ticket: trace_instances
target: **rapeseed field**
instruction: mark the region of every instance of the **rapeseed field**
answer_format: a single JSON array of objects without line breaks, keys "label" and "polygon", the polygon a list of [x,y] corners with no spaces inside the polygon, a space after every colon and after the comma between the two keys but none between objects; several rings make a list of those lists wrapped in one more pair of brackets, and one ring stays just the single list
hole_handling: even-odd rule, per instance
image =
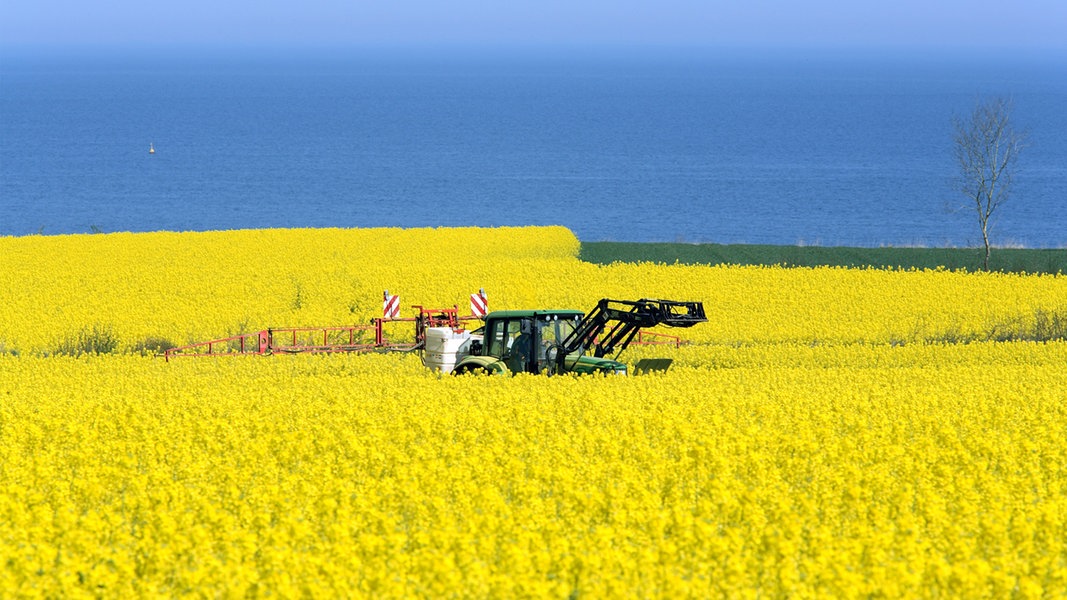
[{"label": "rapeseed field", "polygon": [[[929,271],[581,263],[570,231],[553,228],[285,230],[0,238],[0,491],[0,596],[34,598],[259,597],[590,597],[840,597],[1045,598],[1067,594],[1067,277]],[[631,348],[621,357],[671,356],[671,370],[642,377],[448,377],[430,372],[411,353],[160,359],[158,348],[279,326],[356,324],[381,314],[382,289],[401,295],[405,315],[413,304],[465,307],[466,295],[485,287],[491,308],[591,308],[600,297],[700,300],[710,322],[680,331],[688,346]]]}]

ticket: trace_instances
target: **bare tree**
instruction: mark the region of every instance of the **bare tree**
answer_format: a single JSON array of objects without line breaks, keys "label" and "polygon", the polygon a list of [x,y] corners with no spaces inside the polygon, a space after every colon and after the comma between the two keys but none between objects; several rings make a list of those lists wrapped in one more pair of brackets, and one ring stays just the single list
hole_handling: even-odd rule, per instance
[{"label": "bare tree", "polygon": [[991,250],[990,233],[992,218],[1000,206],[1007,200],[1012,181],[1015,175],[1017,157],[1025,143],[1026,133],[1015,131],[1009,121],[1012,108],[1011,101],[1000,96],[985,102],[979,101],[969,119],[954,118],[955,134],[955,153],[960,169],[960,190],[971,200],[977,212],[985,249],[984,269],[988,271]]}]

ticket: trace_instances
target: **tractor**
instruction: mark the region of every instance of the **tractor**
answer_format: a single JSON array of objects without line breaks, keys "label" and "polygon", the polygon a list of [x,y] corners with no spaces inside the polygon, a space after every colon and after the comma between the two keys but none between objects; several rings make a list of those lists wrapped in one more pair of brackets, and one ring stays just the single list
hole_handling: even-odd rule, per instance
[{"label": "tractor", "polygon": [[[372,319],[370,324],[326,327],[294,327],[270,328],[168,349],[163,354],[164,358],[279,354],[345,352],[421,352],[424,366],[445,373],[532,374],[628,374],[627,364],[618,361],[618,355],[630,344],[659,343],[655,340],[670,339],[680,345],[679,337],[642,331],[660,325],[685,328],[707,321],[702,303],[647,299],[633,301],[602,299],[589,314],[567,309],[486,311],[487,299],[484,290],[471,295],[471,316],[458,316],[458,308],[428,309],[420,305],[412,306],[419,312],[415,317],[399,317],[399,297],[383,292],[383,316]],[[654,358],[638,361],[634,374],[666,370],[672,359]],[[415,323],[414,339],[403,340],[386,334],[386,327],[401,323]],[[482,320],[484,325],[472,331],[465,328],[465,323]]]},{"label": "tractor", "polygon": [[[644,299],[634,301],[602,299],[589,314],[567,309],[493,311],[485,315],[485,326],[473,332],[460,331],[447,327],[431,327],[427,331],[423,360],[427,367],[457,375],[470,373],[499,374],[531,373],[536,374],[627,374],[627,364],[618,361],[618,355],[632,342],[642,329],[663,325],[673,327],[689,327],[707,320],[702,303]],[[637,373],[667,370],[671,359],[644,359],[635,366]]]}]

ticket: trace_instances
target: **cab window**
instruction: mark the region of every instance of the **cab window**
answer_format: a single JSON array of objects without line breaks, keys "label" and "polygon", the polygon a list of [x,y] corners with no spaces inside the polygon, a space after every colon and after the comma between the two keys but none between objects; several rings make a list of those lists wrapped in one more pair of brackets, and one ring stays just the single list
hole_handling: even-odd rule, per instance
[{"label": "cab window", "polygon": [[504,335],[508,321],[502,320],[498,320],[491,323],[485,337],[485,341],[488,355],[498,357],[502,356],[505,350]]},{"label": "cab window", "polygon": [[515,341],[521,334],[521,319],[511,319],[507,320],[499,320],[491,324],[487,337],[488,345],[488,350],[487,354],[498,357],[502,357],[511,350],[515,343]]}]

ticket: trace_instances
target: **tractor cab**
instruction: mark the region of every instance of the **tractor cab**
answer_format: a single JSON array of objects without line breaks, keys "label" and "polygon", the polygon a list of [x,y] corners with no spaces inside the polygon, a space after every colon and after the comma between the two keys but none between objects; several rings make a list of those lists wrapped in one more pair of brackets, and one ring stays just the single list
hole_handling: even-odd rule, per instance
[{"label": "tractor cab", "polygon": [[537,373],[551,369],[553,365],[549,363],[549,350],[573,331],[577,323],[582,317],[581,313],[542,313],[523,311],[509,311],[517,314],[504,314],[488,320],[484,331],[484,355],[498,358],[506,364],[509,371],[514,373],[523,372]]},{"label": "tractor cab", "polygon": [[557,361],[563,341],[573,334],[583,317],[583,312],[568,310],[515,310],[511,311],[497,311],[487,315],[480,344],[476,342],[470,347],[470,354],[456,365],[456,372],[474,371],[502,373],[553,373],[561,371],[584,373],[605,372],[625,374],[627,365],[609,359],[588,357],[575,354],[567,357],[564,364],[560,365]]}]

